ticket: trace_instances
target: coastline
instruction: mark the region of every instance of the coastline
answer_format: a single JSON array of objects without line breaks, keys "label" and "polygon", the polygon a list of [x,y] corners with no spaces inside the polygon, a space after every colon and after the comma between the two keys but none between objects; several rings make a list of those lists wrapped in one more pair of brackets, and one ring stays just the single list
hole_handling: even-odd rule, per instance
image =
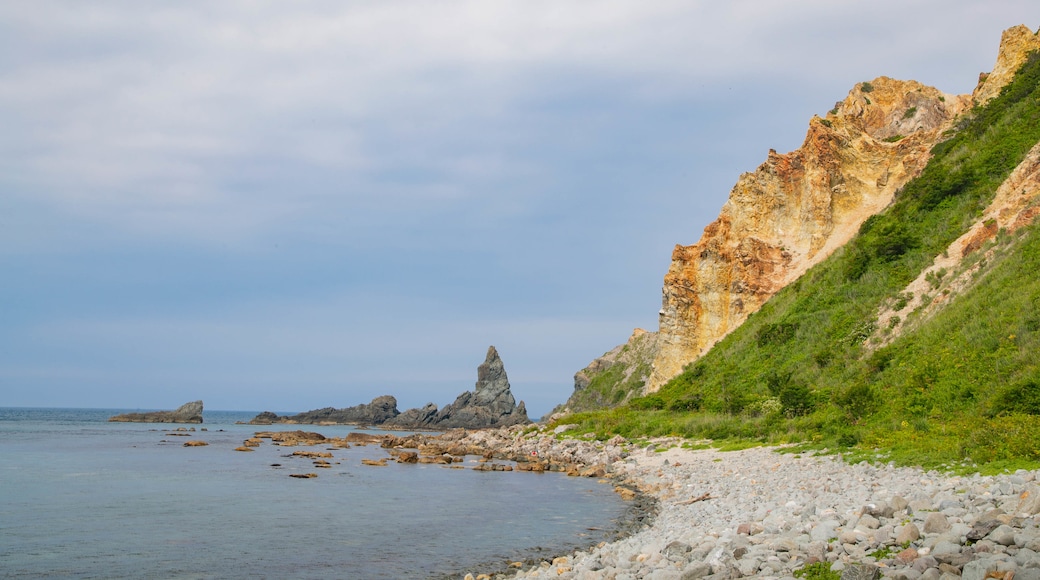
[{"label": "coastline", "polygon": [[577,476],[599,476],[611,482],[620,494],[628,488],[657,502],[656,516],[644,518],[619,539],[533,563],[523,563],[508,571],[490,569],[459,572],[467,579],[506,578],[633,578],[676,579],[758,577],[763,578],[793,578],[794,572],[808,566],[831,571],[843,578],[991,578],[1040,579],[1040,472],[1024,471],[998,476],[956,476],[888,465],[848,464],[840,456],[782,453],[776,448],[756,448],[729,452],[683,449],[678,439],[656,439],[644,448],[617,437],[605,442],[560,438],[566,425],[555,431],[514,428],[443,434],[444,443],[480,447],[489,461],[501,459],[525,462],[534,457]]}]

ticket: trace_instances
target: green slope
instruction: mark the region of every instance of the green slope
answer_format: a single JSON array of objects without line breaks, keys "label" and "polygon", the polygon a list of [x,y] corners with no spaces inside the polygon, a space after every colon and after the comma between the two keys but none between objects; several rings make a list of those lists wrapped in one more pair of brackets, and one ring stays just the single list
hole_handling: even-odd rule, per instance
[{"label": "green slope", "polygon": [[974,284],[936,315],[874,352],[864,343],[876,330],[874,320],[881,304],[900,301],[900,292],[979,217],[999,186],[1040,139],[1040,57],[1034,54],[998,98],[968,114],[951,137],[934,148],[932,160],[919,177],[906,185],[886,211],[866,221],[853,241],[772,298],[760,311],[654,395],[635,400],[620,408],[567,417],[604,437],[616,432],[628,436],[676,435],[717,439],[738,438],[764,442],[807,441],[822,446],[879,451],[897,461],[928,466],[999,465],[1040,461],[1040,234],[1035,226],[998,237]]}]

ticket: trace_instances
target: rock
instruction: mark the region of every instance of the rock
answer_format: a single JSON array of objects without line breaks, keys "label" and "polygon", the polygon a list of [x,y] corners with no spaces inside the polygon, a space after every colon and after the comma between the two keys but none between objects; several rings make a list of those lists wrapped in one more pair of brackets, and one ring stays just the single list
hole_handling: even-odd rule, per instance
[{"label": "rock", "polygon": [[912,521],[904,526],[902,526],[896,536],[896,544],[903,545],[916,541],[920,538],[920,530]]},{"label": "rock", "polygon": [[417,413],[406,412],[383,424],[388,427],[418,429],[450,429],[455,428],[478,429],[509,426],[530,423],[524,402],[516,403],[511,391],[504,365],[495,347],[489,346],[485,360],[478,368],[478,376],[474,391],[468,391],[459,395],[454,402],[439,410],[430,403]]},{"label": "rock", "polygon": [[987,536],[994,530],[1002,524],[1000,520],[996,519],[989,520],[976,522],[971,531],[966,534],[966,539],[970,542],[980,541]]},{"label": "rock", "polygon": [[382,458],[378,460],[368,459],[362,459],[361,462],[362,465],[377,466],[387,466],[387,458]]},{"label": "rock", "polygon": [[1015,545],[1014,537],[1015,529],[1007,525],[1000,525],[985,537],[996,544],[1004,546],[1010,546]]},{"label": "rock", "polygon": [[187,403],[173,411],[158,411],[138,413],[129,413],[117,415],[109,418],[108,421],[113,422],[169,423],[194,423],[199,424],[203,423],[203,402],[200,400]]},{"label": "rock", "polygon": [[925,534],[939,534],[948,531],[950,528],[950,524],[945,515],[935,512],[929,513],[924,522],[923,530]]},{"label": "rock", "polygon": [[912,547],[910,547],[905,549],[898,553],[895,557],[898,561],[904,564],[912,564],[918,557],[918,551]]},{"label": "rock", "polygon": [[1014,511],[1015,514],[1021,516],[1030,516],[1040,513],[1040,487],[1034,486],[1030,486],[1027,490],[1021,493],[1019,497],[1019,501]]},{"label": "rock", "polygon": [[187,441],[182,445],[185,447],[196,447],[207,446],[208,444],[207,442],[199,440],[193,440],[191,441]]},{"label": "rock", "polygon": [[277,423],[304,424],[340,424],[363,425],[379,425],[398,415],[397,402],[393,396],[385,395],[374,398],[370,403],[341,409],[330,407],[308,411],[290,416],[279,416],[269,411],[262,412],[251,420],[248,424],[256,424],[265,425]]},{"label": "rock", "polygon": [[881,576],[879,566],[867,563],[865,564],[849,564],[841,573],[841,580],[878,580]]},{"label": "rock", "polygon": [[253,452],[255,449],[249,446],[241,446],[234,449],[235,451],[246,452]]},{"label": "rock", "polygon": [[314,473],[308,473],[304,474],[298,473],[292,473],[294,474],[289,474],[290,477],[297,478],[305,479],[308,478],[316,478],[318,474]]},{"label": "rock", "polygon": [[690,563],[682,572],[680,579],[683,580],[695,580],[707,577],[711,574],[711,567],[708,563],[700,562]]}]

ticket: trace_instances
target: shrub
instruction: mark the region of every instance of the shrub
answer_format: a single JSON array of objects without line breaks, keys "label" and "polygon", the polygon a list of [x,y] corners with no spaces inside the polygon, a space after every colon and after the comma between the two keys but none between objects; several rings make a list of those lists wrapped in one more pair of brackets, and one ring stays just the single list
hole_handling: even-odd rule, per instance
[{"label": "shrub", "polygon": [[871,415],[879,406],[880,402],[879,398],[873,388],[869,384],[860,383],[851,386],[837,397],[837,402],[839,406],[854,423]]},{"label": "shrub", "polygon": [[1040,415],[1040,383],[1034,378],[1030,378],[1004,388],[995,398],[992,409],[992,415],[1005,415],[1015,413],[1034,415]]},{"label": "shrub", "polygon": [[865,93],[869,93],[873,91],[874,89],[873,85],[869,82],[865,82],[861,83],[860,88],[861,92]]},{"label": "shrub", "polygon": [[903,118],[904,120],[912,118],[916,113],[917,111],[917,107],[915,106],[910,106],[904,113]]}]

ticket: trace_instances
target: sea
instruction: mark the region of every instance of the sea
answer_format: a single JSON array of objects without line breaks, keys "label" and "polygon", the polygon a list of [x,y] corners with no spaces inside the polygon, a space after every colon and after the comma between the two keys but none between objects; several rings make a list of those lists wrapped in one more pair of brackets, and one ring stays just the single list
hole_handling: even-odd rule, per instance
[{"label": "sea", "polygon": [[[374,445],[332,450],[331,469],[316,469],[309,459],[290,456],[293,450],[325,448],[286,448],[265,442],[253,452],[233,451],[257,431],[303,429],[337,437],[350,433],[352,426],[256,426],[240,424],[257,415],[252,411],[205,411],[203,425],[108,423],[108,417],[136,409],[0,408],[0,578],[146,578],[171,579],[280,578],[461,578],[465,575],[507,570],[512,561],[532,562],[610,540],[629,509],[608,484],[561,474],[453,469],[439,465],[389,463],[386,467],[362,465],[361,460],[386,458],[386,451]],[[185,440],[205,440],[208,446],[184,447]],[[293,478],[290,473],[316,473],[315,479]],[[467,456],[464,467],[475,467],[478,458]]]}]

